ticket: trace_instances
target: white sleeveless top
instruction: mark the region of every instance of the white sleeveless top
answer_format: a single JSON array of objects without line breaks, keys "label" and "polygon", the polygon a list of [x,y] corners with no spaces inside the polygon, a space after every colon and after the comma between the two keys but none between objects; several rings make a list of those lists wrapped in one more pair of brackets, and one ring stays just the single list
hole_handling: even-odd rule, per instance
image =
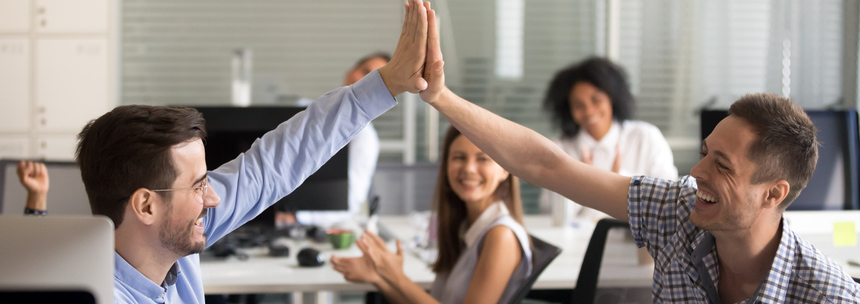
[{"label": "white sleeveless top", "polygon": [[469,229],[462,233],[462,240],[465,244],[465,249],[450,272],[446,274],[442,273],[437,275],[431,289],[431,295],[442,304],[457,303],[463,303],[475,269],[483,244],[484,237],[491,228],[501,225],[506,226],[512,230],[519,241],[522,252],[522,258],[520,264],[511,276],[498,303],[508,303],[520,287],[524,285],[532,270],[532,256],[528,235],[524,227],[513,219],[503,203],[498,202],[487,208]]}]

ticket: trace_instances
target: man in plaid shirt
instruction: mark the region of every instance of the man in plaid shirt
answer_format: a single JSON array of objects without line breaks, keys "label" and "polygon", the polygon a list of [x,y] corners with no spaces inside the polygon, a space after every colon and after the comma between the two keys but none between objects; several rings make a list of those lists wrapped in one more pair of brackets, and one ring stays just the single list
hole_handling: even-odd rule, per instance
[{"label": "man in plaid shirt", "polygon": [[815,127],[802,109],[787,99],[771,94],[746,95],[732,105],[730,113],[702,143],[702,158],[689,175],[675,182],[644,177],[626,177],[589,166],[573,159],[548,139],[533,131],[509,121],[464,100],[445,87],[441,52],[438,46],[438,35],[430,27],[427,61],[424,73],[429,85],[420,97],[438,110],[471,141],[511,173],[533,184],[552,190],[585,206],[600,210],[620,219],[629,219],[634,237],[639,246],[645,246],[655,259],[653,291],[654,302],[715,303],[782,303],[789,302],[834,303],[860,303],[860,288],[841,268],[795,234],[782,219],[782,213],[806,185],[814,170],[818,153]]}]

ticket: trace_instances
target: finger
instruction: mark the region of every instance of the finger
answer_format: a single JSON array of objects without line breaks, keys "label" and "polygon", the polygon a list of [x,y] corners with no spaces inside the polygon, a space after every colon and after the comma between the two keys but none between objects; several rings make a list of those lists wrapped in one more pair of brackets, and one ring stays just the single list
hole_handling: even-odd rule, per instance
[{"label": "finger", "polygon": [[[408,2],[404,4],[405,9],[404,16],[404,20],[403,25],[401,31],[401,36],[406,35],[408,31],[407,30],[410,18],[409,19],[410,13],[410,6]],[[399,46],[400,42],[399,44],[398,42],[398,48]]]},{"label": "finger", "polygon": [[419,75],[420,76],[416,76],[415,87],[418,90],[412,91],[410,92],[412,93],[417,93],[419,92],[427,89],[428,85],[427,81],[422,77]]},{"label": "finger", "polygon": [[363,237],[356,241],[356,244],[359,248],[364,254],[367,254],[368,250],[366,243],[364,240],[364,237],[362,236]]},{"label": "finger", "polygon": [[385,248],[386,246],[384,241],[378,236],[372,233],[369,233],[370,237],[375,244],[375,245],[380,247],[381,248]]},{"label": "finger", "polygon": [[438,31],[438,25],[435,11],[431,10],[428,13],[428,42],[427,47],[425,69],[424,73],[425,77],[430,77],[430,75],[437,76],[437,72],[441,71],[442,64],[437,62],[442,62],[442,56]]},{"label": "finger", "polygon": [[17,170],[16,170],[19,177],[22,177],[25,171],[26,163],[25,161],[20,161],[17,166]]},{"label": "finger", "polygon": [[[410,30],[406,32],[411,36],[417,35],[418,24],[416,24],[416,21],[420,21],[420,11],[424,10],[420,4],[420,0],[409,0],[409,10],[406,15],[407,16],[406,20],[408,25],[411,25]],[[413,39],[415,37],[410,37]],[[410,40],[411,43],[413,40]]]},{"label": "finger", "polygon": [[375,266],[377,258],[376,256],[376,252],[370,243],[366,238],[362,238],[362,239],[359,244],[359,248],[363,253],[363,254],[371,260],[374,264]]},{"label": "finger", "polygon": [[403,255],[403,250],[402,248],[400,239],[398,239],[396,240],[396,244],[397,252],[396,250],[397,255],[402,257]]}]

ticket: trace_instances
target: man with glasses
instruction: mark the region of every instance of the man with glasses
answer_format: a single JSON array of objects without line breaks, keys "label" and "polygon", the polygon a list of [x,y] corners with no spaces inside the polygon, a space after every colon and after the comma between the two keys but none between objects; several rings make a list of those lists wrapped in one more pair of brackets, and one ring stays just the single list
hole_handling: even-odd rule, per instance
[{"label": "man with glasses", "polygon": [[405,91],[416,92],[427,87],[420,73],[426,52],[427,12],[420,0],[409,0],[403,30],[391,63],[350,86],[342,87],[322,96],[305,110],[258,139],[248,151],[213,171],[207,171],[203,139],[206,135],[203,116],[194,109],[135,105],[118,107],[89,123],[80,134],[76,157],[93,213],[109,217],[115,225],[115,278],[114,295],[116,303],[203,303],[204,295],[198,255],[204,248],[256,216],[272,204],[292,191],[342,147],[371,120],[396,105],[395,96]]}]

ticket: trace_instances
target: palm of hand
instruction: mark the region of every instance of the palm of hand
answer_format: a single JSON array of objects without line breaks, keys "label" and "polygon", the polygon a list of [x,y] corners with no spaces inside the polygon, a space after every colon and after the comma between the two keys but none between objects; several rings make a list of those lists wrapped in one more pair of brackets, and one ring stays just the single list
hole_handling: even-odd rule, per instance
[{"label": "palm of hand", "polygon": [[365,233],[357,243],[367,259],[372,263],[373,267],[380,276],[387,281],[392,282],[403,272],[403,253],[399,239],[397,242],[397,253],[390,252],[382,239],[371,233]]},{"label": "palm of hand", "polygon": [[348,281],[358,283],[375,283],[381,280],[375,269],[371,260],[365,256],[361,257],[349,258],[337,258],[333,257],[332,260],[335,270],[343,274],[345,279]]}]

